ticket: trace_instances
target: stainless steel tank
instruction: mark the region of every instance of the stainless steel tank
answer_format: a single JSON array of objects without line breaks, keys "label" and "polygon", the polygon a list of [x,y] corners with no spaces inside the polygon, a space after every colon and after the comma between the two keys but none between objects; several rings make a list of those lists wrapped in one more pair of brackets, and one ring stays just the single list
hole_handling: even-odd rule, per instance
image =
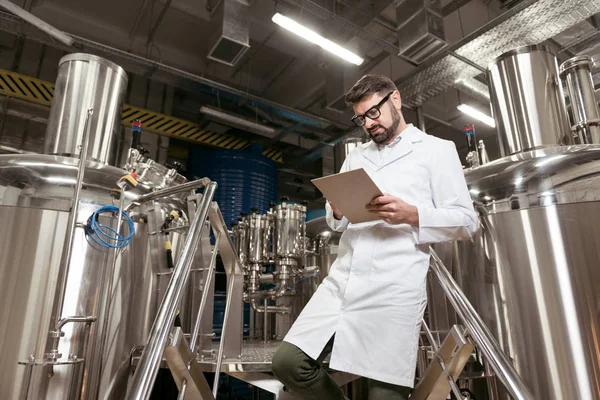
[{"label": "stainless steel tank", "polygon": [[565,61],[560,67],[561,77],[565,82],[569,96],[573,118],[573,124],[572,131],[577,134],[581,144],[600,144],[600,111],[595,97],[594,84],[591,72],[594,66],[592,58],[588,56],[578,56]]},{"label": "stainless steel tank", "polygon": [[275,206],[271,210],[273,217],[273,223],[274,227],[273,232],[274,236],[273,243],[273,254],[275,258],[303,258],[303,250],[305,226],[306,209],[303,205],[284,202]]},{"label": "stainless steel tank", "polygon": [[239,259],[242,265],[246,265],[248,261],[248,227],[246,222],[242,220],[236,223],[232,224],[232,231],[234,239],[234,245]]},{"label": "stainless steel tank", "polygon": [[[4,249],[0,258],[0,313],[10,321],[0,331],[0,348],[4,355],[0,363],[0,391],[2,398],[61,399],[81,398],[89,399],[104,398],[120,398],[113,390],[125,384],[130,371],[130,354],[135,347],[143,344],[154,317],[155,308],[160,300],[160,284],[168,276],[168,267],[156,272],[152,266],[153,257],[148,223],[136,222],[136,233],[114,270],[115,279],[111,299],[110,317],[106,316],[108,332],[101,332],[105,319],[100,319],[89,329],[82,325],[65,325],[59,349],[66,360],[71,355],[86,359],[85,367],[83,362],[51,367],[43,362],[49,328],[53,324],[51,312],[66,225],[77,169],[75,160],[61,156],[0,156],[0,216],[9,226],[0,237],[0,244]],[[108,295],[105,291],[112,258],[112,251],[91,245],[82,228],[77,228],[62,315],[103,315],[102,305]],[[90,162],[86,173],[78,220],[83,223],[101,205],[114,204],[113,189],[123,170]],[[156,187],[141,181],[137,188],[126,193],[130,199]],[[167,199],[158,209],[182,208],[186,205],[177,199]],[[175,256],[181,241],[177,232],[172,238]],[[107,340],[103,355],[98,353],[102,340]],[[104,384],[98,386],[98,375],[102,369]],[[83,387],[77,386],[81,378],[85,379]],[[134,215],[134,219],[139,222],[141,214]],[[35,363],[27,363],[31,356]]]},{"label": "stainless steel tank", "polygon": [[310,252],[307,258],[307,262],[304,268],[310,268],[315,267],[318,273],[302,278],[296,284],[296,293],[291,302],[291,308],[290,321],[295,321],[306,304],[310,299],[322,281],[328,274],[331,266],[337,257],[338,247],[341,233],[333,231],[327,224],[325,217],[320,217],[306,222],[306,236],[311,244],[309,248]]},{"label": "stainless steel tank", "polygon": [[[598,266],[600,233],[597,218],[600,202],[600,145],[550,146],[564,142],[561,138],[571,137],[571,130],[564,123],[565,114],[556,87],[557,68],[555,58],[544,50],[534,46],[509,53],[492,67],[492,98],[499,122],[498,135],[506,153],[516,153],[465,172],[467,184],[480,216],[481,228],[471,241],[439,244],[434,246],[460,286],[513,363],[537,400],[577,399],[600,400],[600,273]],[[443,331],[456,322],[456,317],[445,302],[434,282],[430,282],[428,317],[433,329]],[[501,386],[499,392],[500,399],[510,399]],[[529,147],[542,147],[532,151],[522,152]]]},{"label": "stainless steel tank", "polygon": [[465,176],[481,216],[482,229],[471,242],[460,242],[445,246],[445,261],[482,318],[495,335],[536,397],[540,399],[600,399],[600,290],[599,248],[597,244],[600,240],[600,145],[551,148],[518,154],[470,171]]},{"label": "stainless steel tank", "polygon": [[501,156],[507,156],[518,152],[547,146],[566,145],[574,143],[569,128],[563,89],[560,80],[557,59],[545,46],[533,45],[515,49],[502,55],[491,64],[488,72],[491,97],[498,133]]},{"label": "stainless steel tank", "polygon": [[60,60],[54,95],[52,102],[44,146],[44,153],[55,155],[78,156],[85,122],[85,111],[90,108],[95,109],[91,121],[91,131],[88,152],[88,159],[115,166],[117,152],[118,134],[121,127],[121,113],[128,79],[124,70],[114,63],[94,55],[77,53],[67,55]]},{"label": "stainless steel tank", "polygon": [[247,261],[251,263],[268,263],[270,259],[270,237],[273,218],[271,214],[258,214],[254,212],[244,217],[243,221],[247,224]]}]

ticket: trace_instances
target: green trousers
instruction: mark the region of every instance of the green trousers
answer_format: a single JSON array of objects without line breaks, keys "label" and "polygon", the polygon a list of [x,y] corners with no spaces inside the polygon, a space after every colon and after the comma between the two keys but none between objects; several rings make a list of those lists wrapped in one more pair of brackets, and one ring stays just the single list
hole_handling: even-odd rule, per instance
[{"label": "green trousers", "polygon": [[[306,400],[344,400],[345,396],[340,388],[322,367],[322,361],[332,352],[333,336],[317,360],[314,360],[297,347],[284,341],[275,354],[272,363],[272,369],[275,377],[283,383],[286,390]],[[406,387],[398,386],[369,379],[368,400],[408,400],[411,389]]]}]

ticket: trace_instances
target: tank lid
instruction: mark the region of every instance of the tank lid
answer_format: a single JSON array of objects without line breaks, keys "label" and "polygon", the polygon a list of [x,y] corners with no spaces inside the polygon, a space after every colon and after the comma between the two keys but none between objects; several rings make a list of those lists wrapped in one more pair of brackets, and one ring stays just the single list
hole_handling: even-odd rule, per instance
[{"label": "tank lid", "polygon": [[490,63],[488,68],[490,68],[494,65],[507,58],[509,58],[519,54],[529,53],[536,52],[545,52],[555,56],[548,46],[536,44],[537,45],[529,45],[516,48],[506,52],[497,57],[494,61]]},{"label": "tank lid", "polygon": [[120,75],[127,81],[128,77],[126,71],[116,63],[95,55],[84,53],[73,53],[65,56],[60,59],[59,63],[59,67],[64,63],[75,61],[94,62],[100,64],[113,70]]},{"label": "tank lid", "polygon": [[594,60],[589,56],[584,55],[580,56],[577,56],[570,59],[561,64],[560,68],[560,72],[561,76],[568,72],[572,69],[581,68],[592,69],[594,66]]},{"label": "tank lid", "polygon": [[543,206],[593,201],[600,201],[600,145],[575,145],[547,148],[517,154],[499,159],[480,167],[464,172],[471,196],[478,208],[489,214]]}]

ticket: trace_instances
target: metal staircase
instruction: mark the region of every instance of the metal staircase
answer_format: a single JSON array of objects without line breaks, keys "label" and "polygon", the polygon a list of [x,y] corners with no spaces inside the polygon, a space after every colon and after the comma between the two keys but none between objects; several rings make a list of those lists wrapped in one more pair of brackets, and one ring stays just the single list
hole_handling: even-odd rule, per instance
[{"label": "metal staircase", "polygon": [[[220,373],[224,369],[230,375],[265,388],[270,387],[278,400],[294,397],[277,389],[278,382],[267,373],[236,370],[242,363],[244,272],[218,206],[212,199],[217,185],[205,178],[204,183],[206,187],[204,194],[193,195],[188,198],[191,222],[186,240],[173,273],[163,300],[126,396],[127,400],[145,400],[149,398],[159,369],[164,358],[179,390],[178,400],[207,400],[216,398]],[[451,392],[456,399],[466,400],[470,399],[458,387],[456,382],[477,347],[495,374],[516,400],[534,400],[533,396],[522,381],[509,360],[449,273],[433,249],[431,249],[431,270],[440,283],[447,298],[464,324],[453,326],[440,345],[424,320],[423,329],[433,355],[411,395],[411,400],[446,400]],[[180,327],[174,327],[173,323],[185,286],[188,281],[194,258],[206,229],[211,229],[216,241],[209,266],[202,267],[204,283],[202,287],[202,296],[193,329],[188,339]],[[212,327],[203,326],[203,317],[213,294],[217,254],[221,256],[227,278],[226,302],[222,333],[217,350],[212,349]],[[215,377],[212,391],[204,375],[208,363],[214,369]],[[340,385],[357,378],[341,373]],[[198,354],[210,351],[211,355],[208,360]]]}]

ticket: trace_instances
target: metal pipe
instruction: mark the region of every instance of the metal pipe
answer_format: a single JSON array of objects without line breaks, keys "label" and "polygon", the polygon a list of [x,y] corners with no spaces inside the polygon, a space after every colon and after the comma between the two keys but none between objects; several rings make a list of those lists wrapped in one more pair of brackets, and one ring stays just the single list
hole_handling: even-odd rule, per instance
[{"label": "metal pipe", "polygon": [[204,312],[207,303],[209,290],[208,289],[212,284],[218,251],[218,247],[220,238],[220,234],[218,234],[216,238],[213,252],[210,263],[206,281],[204,284],[202,296],[193,331],[191,336],[190,343],[190,350],[195,354],[195,349],[200,329],[201,322],[201,318]]},{"label": "metal pipe", "polygon": [[0,145],[0,151],[3,151],[11,153],[20,154],[39,154],[39,153],[27,151],[20,149],[8,146],[2,145]]},{"label": "metal pipe", "polygon": [[435,251],[430,246],[430,251],[433,262],[431,268],[445,293],[446,296],[461,319],[469,330],[471,337],[481,351],[500,380],[515,400],[534,400],[535,398],[529,389],[518,374],[511,362],[464,294],[456,282],[452,277]]},{"label": "metal pipe", "polygon": [[206,226],[205,222],[208,216],[209,208],[217,186],[217,182],[210,182],[206,188],[200,205],[190,225],[190,229],[171,279],[153,325],[150,332],[148,343],[143,352],[133,378],[130,388],[126,397],[129,400],[144,400],[149,397],[158,371],[167,340],[175,319],[175,314],[183,293],[184,287],[187,282],[194,256],[199,245],[202,233]]},{"label": "metal pipe", "polygon": [[70,317],[65,317],[60,319],[56,325],[56,331],[61,331],[63,326],[67,324],[68,323],[90,323],[94,322],[98,319],[97,318],[93,316],[68,316]]},{"label": "metal pipe", "polygon": [[7,0],[0,0],[0,6],[1,6],[35,27],[53,37],[60,42],[68,46],[72,47],[75,43],[74,39],[69,35],[59,30],[27,11]]},{"label": "metal pipe", "polygon": [[[290,307],[282,306],[268,306],[266,312],[269,313],[281,313],[285,314],[291,312],[291,308]],[[258,303],[258,299],[250,299],[250,301],[249,302],[254,311],[260,313],[264,313],[265,309]]]},{"label": "metal pipe", "polygon": [[268,333],[267,335],[268,327],[268,301],[266,298],[264,301],[264,306],[263,331],[263,338],[264,342],[267,342],[268,338]]},{"label": "metal pipe", "polygon": [[194,190],[203,187],[208,186],[210,182],[211,182],[209,178],[201,178],[203,179],[196,180],[179,185],[159,190],[139,196],[137,199],[125,207],[124,211],[127,212],[136,206],[142,203],[163,198],[166,197],[183,192],[188,191]]},{"label": "metal pipe", "polygon": [[215,375],[213,385],[213,395],[216,400],[217,394],[220,371],[223,359],[224,346],[226,337],[229,315],[231,307],[233,292],[233,288],[236,277],[235,275],[231,275],[229,279],[229,283],[227,289],[226,308],[225,308],[223,324],[221,333],[221,337],[219,343],[219,348],[217,356],[217,362],[215,368]]},{"label": "metal pipe", "polygon": [[93,109],[89,108],[86,112],[86,116],[79,160],[78,170],[72,203],[69,216],[65,238],[65,244],[61,258],[61,266],[58,279],[58,292],[55,299],[58,299],[58,306],[55,310],[55,318],[59,319],[64,305],[64,295],[66,290],[68,274],[72,253],[77,220],[77,216],[85,172],[88,146],[91,126],[90,121],[93,114]]},{"label": "metal pipe", "polygon": [[[99,334],[100,338],[100,348],[98,352],[100,361],[97,374],[90,377],[90,380],[97,379],[96,383],[90,385],[98,394],[101,381],[101,379],[99,379],[102,375],[104,367],[103,356],[106,343],[109,338],[106,333],[108,328],[109,322],[110,309],[112,301],[112,295],[114,280],[114,275],[119,254],[119,248],[113,248],[113,255],[110,269],[105,269],[103,272],[102,282],[105,282],[106,274],[108,274],[108,281],[104,303],[102,306],[101,319],[102,322]],[[117,234],[120,234],[122,226],[122,220],[125,197],[125,185],[121,190],[119,201],[119,209],[117,217],[117,225],[116,230]]]},{"label": "metal pipe", "polygon": [[447,378],[452,392],[456,398],[461,400],[465,400],[465,398],[456,384],[453,377],[449,374],[448,368],[446,364],[442,358],[438,353],[439,348],[436,341],[431,332],[425,320],[423,320],[422,325],[425,331],[425,333],[432,347],[432,349],[440,366],[445,373],[446,371]]},{"label": "metal pipe", "polygon": [[181,388],[178,395],[177,400],[184,400],[185,398],[186,393],[187,389],[187,380],[185,379],[183,379]]},{"label": "metal pipe", "polygon": [[420,106],[416,108],[417,123],[418,127],[421,131],[425,132],[425,120],[423,111],[422,106]]}]

